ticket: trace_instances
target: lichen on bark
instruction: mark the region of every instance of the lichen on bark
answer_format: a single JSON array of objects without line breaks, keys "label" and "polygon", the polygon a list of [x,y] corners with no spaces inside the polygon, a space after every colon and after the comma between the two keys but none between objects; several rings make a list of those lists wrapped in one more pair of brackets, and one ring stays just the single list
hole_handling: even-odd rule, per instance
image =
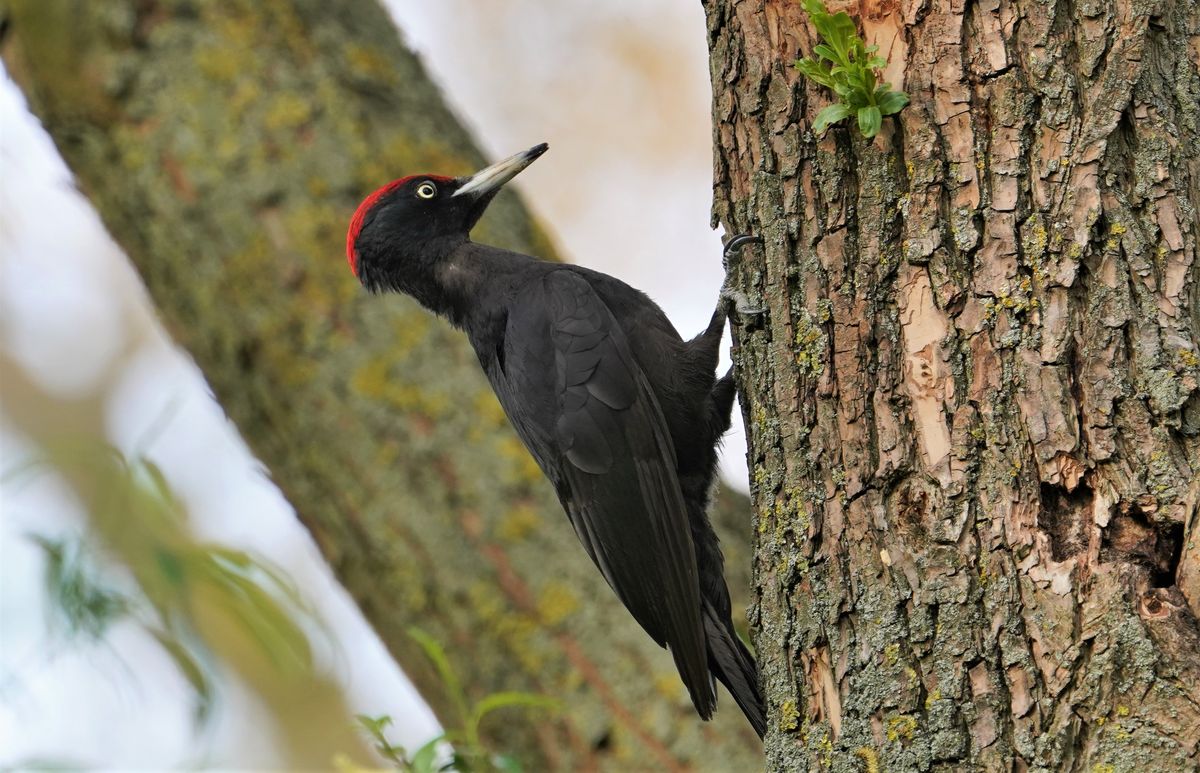
[{"label": "lichen on bark", "polygon": [[766,242],[735,267],[738,288],[768,311],[736,328],[756,511],[757,642],[773,721],[766,752],[771,769],[1011,769],[1080,770],[1181,769],[1196,766],[1200,736],[1197,510],[1200,488],[1198,227],[1200,135],[1199,11],[1194,4],[1116,0],[1080,5],[1040,2],[842,4],[890,63],[886,77],[913,98],[872,144],[838,127],[818,140],[808,128],[830,96],[803,82],[790,65],[815,43],[798,3],[707,1],[716,149],[714,218],[729,232],[762,234]]}]

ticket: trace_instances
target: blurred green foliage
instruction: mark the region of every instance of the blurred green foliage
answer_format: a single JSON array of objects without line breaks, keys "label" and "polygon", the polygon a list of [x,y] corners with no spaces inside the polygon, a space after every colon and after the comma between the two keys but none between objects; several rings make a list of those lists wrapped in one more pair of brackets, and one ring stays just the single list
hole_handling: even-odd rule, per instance
[{"label": "blurred green foliage", "polygon": [[[242,639],[283,678],[314,679],[312,651],[305,628],[320,625],[290,577],[262,556],[221,545],[197,541],[188,531],[186,510],[171,490],[161,469],[143,455],[130,460],[109,444],[73,445],[67,450],[60,448],[3,475],[3,480],[76,468],[92,474],[98,464],[107,477],[89,515],[103,524],[121,520],[120,556],[114,554],[91,520],[84,533],[66,536],[28,535],[44,554],[43,580],[48,600],[49,627],[68,641],[100,642],[117,623],[133,623],[152,637],[175,664],[194,692],[194,720],[199,726],[209,719],[216,700],[217,664],[229,654],[227,638]],[[485,719],[500,709],[517,707],[558,710],[558,701],[523,692],[497,692],[472,703],[444,648],[426,632],[412,627],[408,633],[426,655],[454,703],[460,723],[410,752],[386,739],[391,716],[356,716],[380,756],[410,773],[521,771],[516,759],[486,746],[479,731]],[[344,754],[336,754],[333,763],[344,771],[365,770]]]},{"label": "blurred green foliage", "polygon": [[83,539],[57,539],[34,534],[29,537],[40,547],[45,557],[44,582],[50,603],[51,625],[71,639],[81,637],[94,641],[101,639],[114,621],[126,615],[132,609],[132,599],[119,590],[106,586],[97,574]]},{"label": "blurred green foliage", "polygon": [[[42,574],[49,634],[71,644],[105,643],[115,625],[135,625],[157,642],[188,683],[197,727],[211,718],[223,677],[235,677],[259,698],[278,732],[277,751],[289,766],[330,765],[335,757],[372,759],[353,728],[339,686],[315,667],[309,632],[321,632],[321,624],[292,581],[276,564],[250,552],[198,539],[189,526],[187,509],[172,491],[160,467],[141,454],[128,458],[102,438],[101,400],[93,396],[74,402],[61,402],[40,390],[18,367],[4,367],[6,387],[23,410],[5,412],[38,445],[38,452],[0,476],[0,481],[10,493],[37,476],[54,475],[82,505],[83,525],[78,533],[27,535],[44,556]],[[137,677],[137,663],[126,672]]]},{"label": "blurred green foliage", "polygon": [[411,753],[387,740],[386,729],[393,721],[386,715],[375,717],[358,714],[357,719],[375,744],[376,751],[407,773],[439,773],[443,771],[457,771],[464,773],[499,771],[506,773],[519,773],[522,769],[515,758],[488,748],[481,738],[480,725],[487,716],[500,709],[515,707],[558,711],[562,709],[559,702],[547,697],[528,693],[505,691],[491,694],[476,702],[470,702],[444,648],[424,631],[414,626],[407,631],[429,659],[454,703],[461,722],[459,726],[433,738]]},{"label": "blurred green foliage", "polygon": [[[172,492],[160,468],[144,456],[128,461],[116,448],[98,442],[92,446],[73,444],[70,453],[53,452],[22,467],[22,473],[51,472],[62,465],[86,466],[99,463],[110,473],[101,498],[107,517],[121,516],[124,531],[138,535],[124,543],[135,548],[116,560],[90,531],[78,536],[29,535],[45,556],[43,579],[48,598],[51,629],[69,639],[100,640],[116,622],[127,621],[139,626],[161,646],[193,689],[195,722],[207,721],[213,706],[216,656],[203,631],[216,619],[222,626],[241,631],[256,646],[257,652],[285,675],[310,676],[314,673],[311,647],[303,625],[316,626],[316,619],[296,587],[281,569],[259,555],[217,544],[196,541],[188,531],[186,510]],[[128,580],[121,586],[118,567],[128,570]]]}]

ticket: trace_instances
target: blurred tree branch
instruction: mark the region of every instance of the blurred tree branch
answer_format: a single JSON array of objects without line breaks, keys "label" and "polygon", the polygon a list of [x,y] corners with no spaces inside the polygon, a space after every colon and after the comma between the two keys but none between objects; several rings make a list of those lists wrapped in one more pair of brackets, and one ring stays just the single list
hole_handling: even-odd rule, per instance
[{"label": "blurred tree branch", "polygon": [[[454,711],[447,694],[404,629],[416,622],[444,645],[473,699],[506,689],[553,695],[571,708],[554,716],[513,714],[499,743],[533,769],[644,765],[746,769],[758,763],[757,742],[730,701],[711,726],[697,721],[667,656],[633,623],[586,559],[544,479],[507,424],[463,338],[403,299],[365,299],[340,257],[346,221],[363,194],[396,175],[422,169],[458,174],[479,167],[482,158],[382,9],[369,0],[249,2],[112,2],[100,3],[12,2],[2,56],[110,231],[136,264],[169,330],[200,364],[216,396],[288,498],[341,580],[440,717]],[[487,242],[546,256],[552,250],[514,195],[506,192],[493,206],[478,235]],[[729,553],[731,587],[744,600],[749,561],[745,498],[725,496],[718,520]]]},{"label": "blurred tree branch", "polygon": [[[196,690],[201,712],[211,699],[210,667],[205,667],[185,641],[194,640],[229,669],[262,700],[279,734],[278,751],[289,768],[329,768],[338,757],[374,760],[354,730],[338,684],[315,672],[306,634],[300,629],[292,611],[270,589],[289,591],[290,583],[267,570],[268,584],[253,575],[257,560],[239,551],[198,542],[189,532],[182,510],[153,466],[143,467],[143,477],[107,443],[103,419],[107,388],[72,400],[48,395],[8,356],[0,353],[0,381],[4,383],[6,416],[12,426],[38,445],[42,452],[38,462],[57,474],[81,502],[90,535],[96,537],[105,551],[131,571],[139,593],[154,610],[153,620],[141,619],[144,629],[158,640]],[[42,540],[49,558],[54,558],[56,544]],[[121,605],[130,605],[131,599],[121,595]]]}]

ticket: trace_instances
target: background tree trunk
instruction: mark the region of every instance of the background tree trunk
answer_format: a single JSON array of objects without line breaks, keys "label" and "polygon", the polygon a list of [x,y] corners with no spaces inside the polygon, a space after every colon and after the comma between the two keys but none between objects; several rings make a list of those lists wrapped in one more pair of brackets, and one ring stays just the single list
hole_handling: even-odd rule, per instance
[{"label": "background tree trunk", "polygon": [[[529,691],[561,698],[566,708],[557,714],[511,712],[486,727],[496,748],[514,752],[530,770],[631,767],[748,769],[760,760],[753,734],[729,699],[713,724],[698,722],[671,663],[622,609],[582,551],[541,473],[509,428],[464,338],[402,298],[367,298],[345,267],[343,243],[348,217],[364,194],[397,175],[423,169],[464,174],[484,162],[380,7],[365,0],[77,2],[10,2],[2,56],[108,228],[135,262],[168,328],[200,365],[220,402],[297,511],[339,577],[447,727],[460,723],[445,691],[405,629],[417,624],[444,645],[473,698],[504,689]],[[552,250],[513,195],[502,194],[476,235],[482,241],[546,256]],[[735,594],[747,586],[737,568],[750,565],[744,535],[723,529]],[[748,507],[733,496],[717,518],[722,527],[743,527]]]},{"label": "background tree trunk", "polygon": [[770,707],[769,768],[781,770],[1183,770],[1197,767],[1200,735],[1200,541],[1196,538],[1200,434],[1197,208],[1200,204],[1200,5],[1167,1],[830,3],[852,14],[890,62],[886,77],[913,101],[872,143],[843,126],[815,139],[808,126],[832,95],[802,81],[791,64],[816,41],[797,2],[707,0],[717,152],[715,217],[730,231],[762,234],[765,248],[746,250],[736,282],[767,314],[737,331],[757,520],[755,625]]}]

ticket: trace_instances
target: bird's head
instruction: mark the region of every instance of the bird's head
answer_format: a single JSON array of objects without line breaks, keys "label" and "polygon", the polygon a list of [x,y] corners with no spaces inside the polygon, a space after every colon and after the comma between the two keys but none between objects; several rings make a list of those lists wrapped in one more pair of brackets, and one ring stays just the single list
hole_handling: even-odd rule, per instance
[{"label": "bird's head", "polygon": [[403,177],[380,188],[363,200],[353,215],[347,235],[347,258],[354,275],[371,291],[403,288],[406,273],[417,270],[446,255],[467,239],[470,231],[501,187],[545,152],[549,145],[542,143],[488,167],[469,177],[452,178],[428,174]]}]

